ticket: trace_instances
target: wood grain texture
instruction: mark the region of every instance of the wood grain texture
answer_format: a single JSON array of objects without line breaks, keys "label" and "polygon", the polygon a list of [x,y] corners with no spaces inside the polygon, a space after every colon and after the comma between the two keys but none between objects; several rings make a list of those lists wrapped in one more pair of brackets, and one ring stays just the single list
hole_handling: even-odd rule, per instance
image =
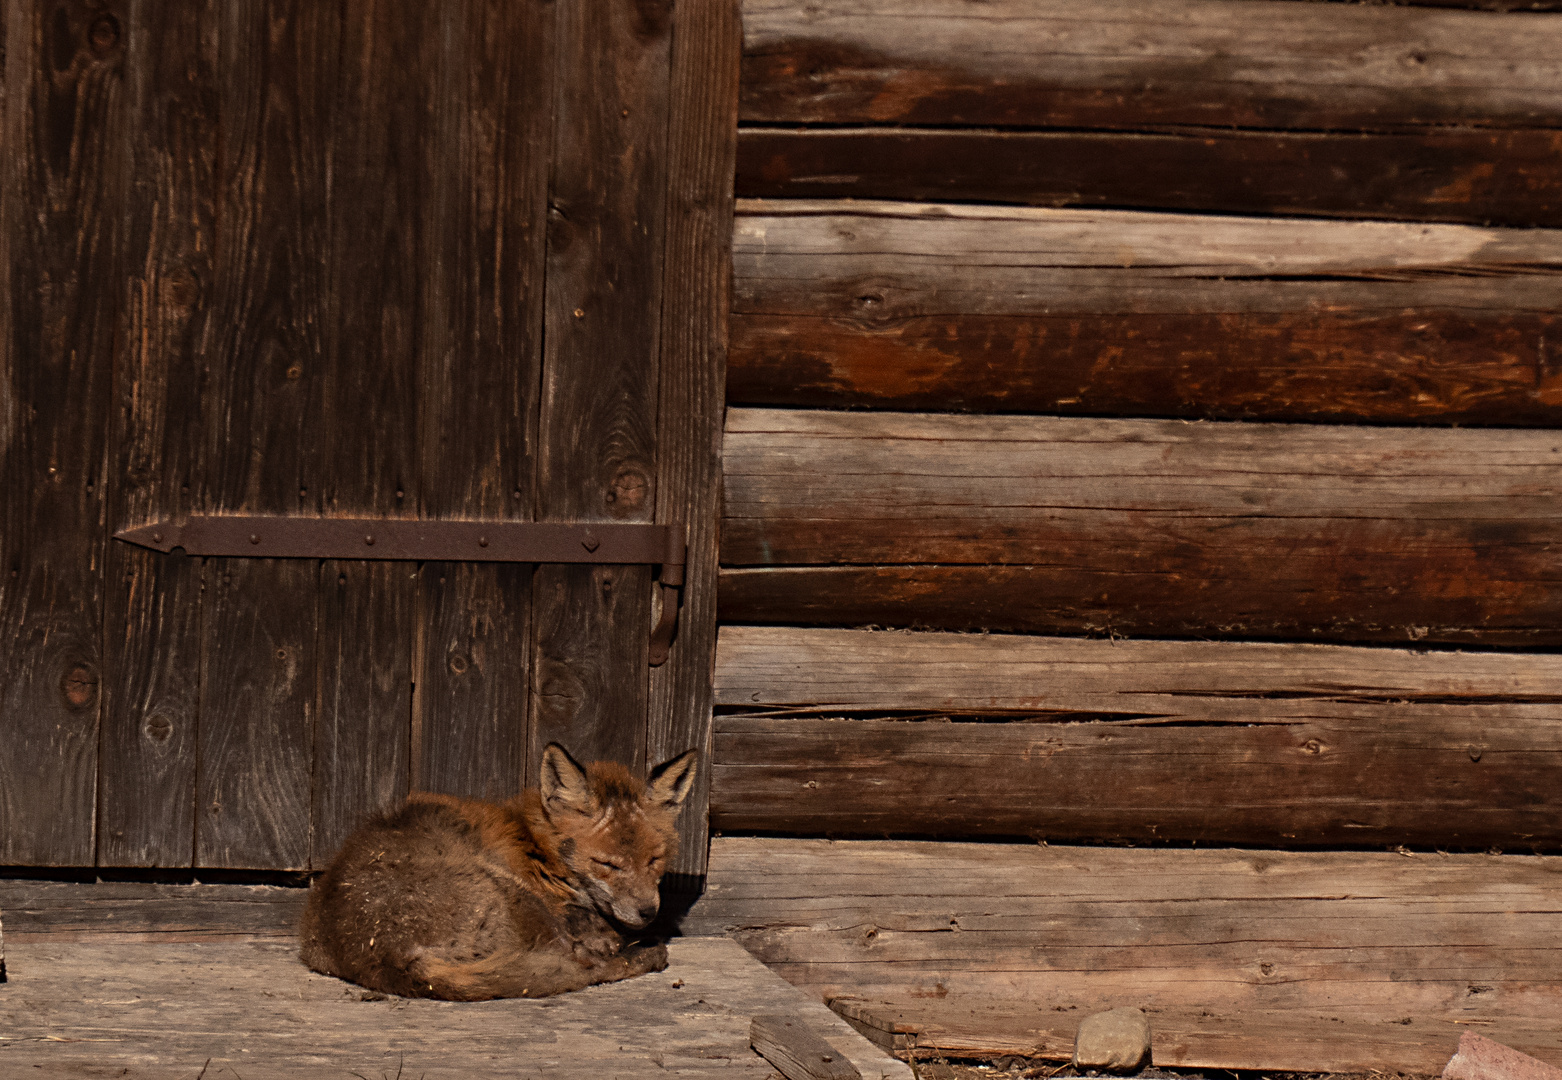
[{"label": "wood grain texture", "polygon": [[326,562],[320,567],[318,632],[319,710],[311,756],[310,867],[323,868],[350,832],[371,814],[398,804],[409,791],[411,780],[411,630],[416,569],[404,563]]},{"label": "wood grain texture", "polygon": [[[895,611],[913,625],[1068,629],[1142,636],[1209,636],[1544,645],[1556,642],[1549,510],[1559,444],[1550,432],[1189,424],[1177,422],[731,410],[725,447],[724,566],[759,569],[723,581],[723,618],[730,621],[859,623],[864,610]],[[975,601],[965,591],[974,579],[988,584]]]},{"label": "wood grain texture", "polygon": [[[544,297],[544,252],[549,163],[553,133],[555,14],[550,3],[474,0],[439,7],[442,43],[431,136],[422,148],[432,181],[423,224],[431,263],[423,284],[428,312],[419,359],[420,510],[424,518],[533,518]],[[413,665],[413,787],[462,795],[504,797],[522,787],[529,719],[530,567],[426,564],[419,574]]]},{"label": "wood grain texture", "polygon": [[[293,942],[31,942],[12,950],[14,971],[25,972],[30,989],[25,1000],[13,994],[0,1008],[7,1035],[0,1043],[0,1065],[13,1074],[55,1079],[107,1073],[130,1080],[205,1072],[208,1080],[394,1077],[396,1071],[428,1080],[498,1080],[514,1076],[517,1059],[564,1080],[680,1074],[698,1080],[734,1077],[763,1080],[773,1069],[747,1045],[750,1016],[757,1011],[796,1010],[842,1045],[864,1076],[911,1080],[911,1068],[878,1050],[826,1008],[772,974],[734,942],[712,938],[671,942],[669,970],[546,1000],[510,999],[470,1011],[431,1000],[372,999],[357,987],[307,970],[298,960]],[[170,1023],[168,1000],[190,1003]]]},{"label": "wood grain texture", "polygon": [[725,626],[720,635],[715,701],[722,708],[885,710],[951,716],[1024,716],[1044,713],[1139,719],[1186,719],[1262,723],[1305,719],[1327,704],[1363,708],[1380,706],[1536,709],[1539,716],[1557,706],[1562,667],[1555,656],[1290,644],[1138,641],[821,629]]},{"label": "wood grain texture", "polygon": [[[225,137],[219,158],[215,294],[201,350],[213,358],[207,387],[213,401],[197,505],[201,511],[316,515],[321,509],[326,306],[330,277],[327,166],[331,103],[339,80],[341,13],[331,8],[297,8],[277,0],[219,9],[219,106]],[[199,747],[196,864],[204,866],[305,868],[310,856],[311,759],[317,708],[317,563],[304,560],[207,560]]]},{"label": "wood grain texture", "polygon": [[0,692],[0,863],[83,865],[93,861],[100,699],[105,503],[108,422],[124,173],[117,130],[123,99],[124,5],[46,4],[12,0],[4,6],[4,153],[0,171],[0,284],[4,290],[0,339],[0,485],[6,494],[0,513],[0,638],[5,644],[5,675]]},{"label": "wood grain texture", "polygon": [[1515,313],[1552,311],[1553,273],[1562,260],[1562,231],[1382,222],[1359,222],[987,206],[746,200],[739,204],[734,240],[734,313],[857,319],[870,323],[929,316],[1213,313],[1278,314],[1324,310],[1401,315],[1408,309]]},{"label": "wood grain texture", "polygon": [[[1213,1069],[1289,1069],[1341,1073],[1377,1070],[1438,1074],[1468,1021],[1458,1016],[1408,1017],[1336,1009],[1298,1010],[1221,1009],[1152,1006],[1145,1010],[1152,1026],[1152,1060],[1156,1066]],[[1080,1019],[1096,1004],[1109,1005],[1130,995],[1090,1003],[1060,1006],[1010,997],[963,995],[921,1000],[908,995],[882,995],[876,998],[836,997],[830,1004],[863,1034],[880,1045],[898,1042],[902,1055],[926,1058],[996,1057],[1015,1056],[1056,1061],[1070,1060]],[[1562,1049],[1544,1018],[1504,1016],[1474,1028],[1553,1060],[1562,1059]]]},{"label": "wood grain texture", "polygon": [[526,615],[530,612],[532,576],[530,566],[430,562],[420,568],[419,601],[412,665],[417,679],[413,697],[411,787],[475,798],[504,799],[521,791],[526,747],[527,684],[532,676],[525,665]]},{"label": "wood grain texture", "polygon": [[740,202],[735,230],[730,400],[736,403],[1385,422],[1555,425],[1562,402],[1549,336],[1558,332],[1550,281],[1562,255],[1562,231],[1101,211],[791,200]]},{"label": "wood grain texture", "polygon": [[75,883],[11,879],[0,880],[0,907],[10,919],[13,940],[26,942],[270,940],[295,937],[307,893],[305,889],[273,886],[118,882]]},{"label": "wood grain texture", "polygon": [[[1231,1065],[1231,1036],[1250,1013],[1289,1014],[1295,1027],[1253,1066],[1281,1069],[1341,1068],[1346,1059],[1403,1069],[1440,1051],[1445,1062],[1465,1024],[1507,1028],[1534,1052],[1562,1058],[1553,1027],[1543,1023],[1562,995],[1548,942],[1559,918],[1554,857],[1072,848],[1025,845],[719,838],[713,841],[709,887],[683,924],[688,933],[728,932],[790,981],[826,998],[1012,1008],[1017,1003],[1041,1003],[1072,1031],[1079,1016],[1128,1003],[1198,1021],[1182,1054],[1157,1041],[1156,1064]],[[1007,1029],[1010,1043],[1042,1032]],[[1413,1058],[1395,1059],[1408,1043],[1422,1048]],[[1211,1035],[1198,1047],[1190,1038],[1203,1030]]]},{"label": "wood grain texture", "polygon": [[1554,847],[1562,836],[1550,798],[1562,767],[1562,723],[1557,707],[1345,706],[1324,702],[1302,717],[1211,721],[1194,710],[1181,719],[983,723],[888,720],[717,717],[711,827],[717,831],[872,836],[1025,836],[1067,841],[1162,841],[1307,848],[1376,844],[1458,849]]},{"label": "wood grain texture", "polygon": [[[637,4],[616,0],[558,6],[555,118],[547,245],[546,325],[538,457],[538,519],[560,521],[653,521],[657,505],[656,408],[666,230],[672,4],[658,0]],[[648,685],[646,652],[651,600],[649,567],[576,567],[548,565],[536,572],[532,661],[535,678],[527,782],[533,781],[546,742],[561,741],[579,760],[614,759],[640,767],[646,756]]]},{"label": "wood grain texture", "polygon": [[752,1018],[750,1030],[750,1044],[789,1080],[855,1080],[861,1075],[854,1065],[815,1032],[801,1017],[794,1014],[761,1014]]},{"label": "wood grain texture", "polygon": [[316,679],[318,656],[315,562],[290,567],[279,560],[209,560],[202,617],[203,642],[195,848],[196,866],[268,869],[306,869],[310,860],[311,772],[318,701]]},{"label": "wood grain texture", "polygon": [[795,1011],[829,1036],[866,1076],[881,1080],[912,1080],[911,1069],[885,1055],[822,1005],[774,976],[733,941],[709,938],[672,941],[668,970],[545,1000],[510,999],[466,1010],[439,1001],[376,998],[355,986],[311,972],[298,962],[295,943],[286,941],[35,941],[12,947],[13,982],[28,989],[0,1000],[7,1036],[0,1040],[0,1067],[11,1074],[55,1080],[105,1074],[136,1080],[204,1074],[207,1080],[267,1080],[405,1076],[439,1080],[508,1080],[516,1075],[518,1061],[560,1080],[655,1076],[670,1072],[697,1080],[764,1080],[773,1070],[747,1045],[750,1017],[757,1012]]},{"label": "wood grain texture", "polygon": [[[216,180],[217,54],[215,6],[203,3],[167,7],[138,1],[128,8],[126,110],[122,134],[130,177],[125,262],[128,271],[116,370],[113,440],[117,478],[110,488],[110,532],[189,514],[193,479],[204,463],[202,440],[209,403],[200,393],[205,380],[201,346],[213,294]],[[190,866],[194,855],[198,715],[201,651],[202,560],[109,543],[106,563],[105,680],[97,863],[106,866]]]},{"label": "wood grain texture", "polygon": [[[324,442],[320,500],[326,514],[377,517],[413,516],[419,500],[418,366],[426,317],[426,276],[439,272],[422,214],[431,188],[429,163],[441,155],[425,150],[429,132],[411,120],[428,116],[441,75],[440,27],[432,12],[365,1],[344,5],[341,26],[342,61],[327,132],[329,240],[325,306],[331,315],[322,328],[321,411]],[[311,866],[322,867],[358,821],[404,797],[410,781],[411,665],[416,566],[327,560],[319,567],[319,711],[312,746]]]},{"label": "wood grain texture", "polygon": [[1562,316],[1538,312],[1492,313],[1415,309],[1395,314],[1316,311],[1270,314],[1219,313],[1025,316],[977,315],[924,316],[874,323],[845,318],[752,314],[734,316],[727,391],[731,404],[988,412],[1018,412],[1290,421],[1552,426],[1562,420],[1562,404],[1550,342],[1562,328]]},{"label": "wood grain texture", "polygon": [[1292,847],[1413,844],[1431,848],[1554,846],[1558,830],[1550,797],[1562,762],[1562,666],[1554,657],[1247,643],[1112,641],[728,626],[719,641],[716,696],[719,708],[754,712],[716,717],[712,827],[719,830],[872,835],[1026,835],[1059,839],[1162,841]]},{"label": "wood grain texture", "polygon": [[1109,17],[1083,0],[1002,0],[976,9],[948,0],[840,0],[804,8],[779,0],[748,0],[744,7],[743,120],[790,123],[871,123],[1141,129],[1155,125],[1386,130],[1461,124],[1497,127],[1549,127],[1562,112],[1556,57],[1562,54],[1562,21],[1547,15],[1524,15],[1521,33],[1510,15],[1406,7],[1184,0],[1140,0],[1114,5]]},{"label": "wood grain texture", "polygon": [[705,0],[675,9],[669,97],[668,193],[658,389],[656,520],[685,522],[689,546],[678,628],[667,663],[650,671],[647,746],[648,765],[667,760],[692,747],[704,750],[694,789],[680,819],[681,849],[669,872],[696,876],[705,873],[712,671],[714,667],[722,428],[731,265],[732,188],[741,32],[737,0]]},{"label": "wood grain texture", "polygon": [[986,202],[1043,205],[1423,220],[1530,226],[1562,226],[1562,184],[1557,171],[1562,139],[1552,130],[1435,129],[1411,134],[1286,132],[1213,129],[1195,132],[1113,132],[978,130],[865,127],[809,129],[747,127],[739,132],[735,187],[742,198],[836,198]]}]

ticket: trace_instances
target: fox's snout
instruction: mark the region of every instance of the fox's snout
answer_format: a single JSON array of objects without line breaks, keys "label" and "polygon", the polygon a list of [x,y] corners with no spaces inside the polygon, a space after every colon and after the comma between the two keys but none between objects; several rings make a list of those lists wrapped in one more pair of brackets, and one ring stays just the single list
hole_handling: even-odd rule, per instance
[{"label": "fox's snout", "polygon": [[637,901],[632,898],[622,902],[615,902],[613,906],[613,917],[619,922],[629,929],[641,929],[654,920],[659,910],[659,900],[654,897],[648,901]]}]

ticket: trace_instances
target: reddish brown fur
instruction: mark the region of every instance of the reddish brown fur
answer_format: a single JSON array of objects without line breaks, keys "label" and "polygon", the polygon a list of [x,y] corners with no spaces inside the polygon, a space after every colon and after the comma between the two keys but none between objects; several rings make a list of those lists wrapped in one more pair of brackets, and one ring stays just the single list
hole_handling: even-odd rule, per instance
[{"label": "reddish brown fur", "polygon": [[690,751],[658,767],[645,784],[615,763],[597,762],[583,769],[554,743],[544,753],[541,787],[501,804],[430,794],[415,794],[403,807],[371,820],[355,832],[311,890],[303,919],[301,957],[311,968],[376,990],[403,995],[468,1000],[513,996],[546,996],[665,967],[665,946],[632,944],[626,932],[644,927],[654,916],[666,850],[676,841],[675,818],[692,784],[696,752]]}]

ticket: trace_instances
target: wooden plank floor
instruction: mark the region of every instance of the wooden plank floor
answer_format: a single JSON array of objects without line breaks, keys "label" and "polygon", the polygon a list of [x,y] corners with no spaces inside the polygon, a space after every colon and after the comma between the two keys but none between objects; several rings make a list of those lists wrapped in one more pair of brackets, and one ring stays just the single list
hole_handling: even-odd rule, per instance
[{"label": "wooden plank floor", "polygon": [[442,1080],[668,1077],[769,1078],[773,1069],[748,1046],[749,1019],[756,1013],[799,1012],[871,1080],[911,1080],[908,1068],[869,1043],[821,1004],[781,980],[730,939],[676,938],[667,971],[545,1000],[456,1003],[383,997],[303,968],[289,935],[301,891],[257,888],[228,889],[226,902],[218,886],[99,886],[0,881],[0,907],[6,902],[8,982],[0,986],[0,1075],[5,1077],[243,1080],[303,1078]]},{"label": "wooden plank floor", "polygon": [[975,1056],[1018,1053],[1066,1059],[1079,1019],[1095,1010],[1136,1004],[1151,1014],[1156,1065],[1298,1071],[1440,1072],[1464,1030],[1476,1030],[1552,1063],[1562,1059],[1562,857],[1075,847],[1005,844],[719,838],[713,842],[707,891],[683,923],[686,933],[730,933],[786,979],[830,1002],[882,1045]]}]

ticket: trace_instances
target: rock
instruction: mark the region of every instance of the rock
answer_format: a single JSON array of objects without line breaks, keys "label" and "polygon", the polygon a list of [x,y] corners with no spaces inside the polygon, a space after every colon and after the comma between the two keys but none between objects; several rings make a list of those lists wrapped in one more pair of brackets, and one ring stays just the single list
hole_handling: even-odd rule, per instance
[{"label": "rock", "polygon": [[1462,1034],[1457,1051],[1445,1068],[1442,1075],[1446,1080],[1562,1080],[1562,1070],[1469,1030]]},{"label": "rock", "polygon": [[1125,1007],[1091,1015],[1082,1021],[1076,1036],[1073,1064],[1076,1069],[1101,1069],[1118,1072],[1135,1071],[1150,1061],[1151,1033],[1148,1018],[1139,1008]]}]

